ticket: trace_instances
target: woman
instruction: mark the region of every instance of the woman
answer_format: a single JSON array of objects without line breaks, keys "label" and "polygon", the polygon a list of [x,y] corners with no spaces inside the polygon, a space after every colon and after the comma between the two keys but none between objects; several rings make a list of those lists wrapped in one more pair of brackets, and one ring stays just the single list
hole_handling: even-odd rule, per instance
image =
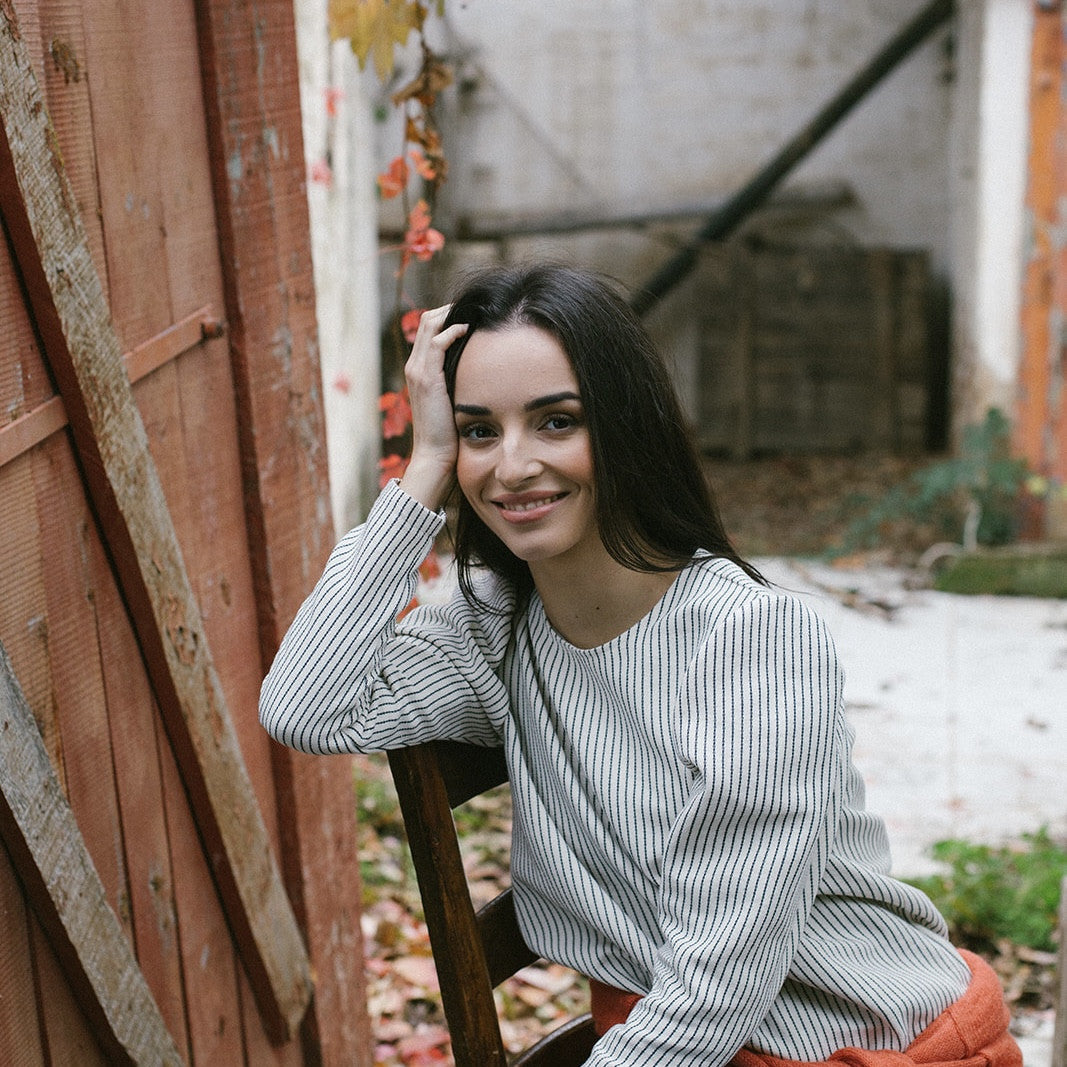
[{"label": "woman", "polygon": [[[943,920],[923,894],[890,878],[884,825],[864,810],[863,786],[852,763],[834,647],[820,620],[796,599],[774,593],[729,544],[706,487],[664,367],[622,298],[595,276],[559,267],[495,270],[471,282],[450,307],[424,313],[406,370],[414,421],[412,458],[402,480],[385,487],[365,524],[342,539],[287,635],[262,691],[261,720],[276,739],[310,753],[371,751],[442,737],[505,747],[515,807],[511,873],[520,923],[532,949],[590,975],[600,1039],[589,1064],[675,1067],[824,1060],[842,1048],[876,1058],[908,1049],[917,1062],[962,1060],[983,1046],[995,1066],[1022,1062],[1005,1028],[1006,1011],[993,973],[948,944]],[[447,607],[420,607],[396,624],[453,496],[460,590]]]}]

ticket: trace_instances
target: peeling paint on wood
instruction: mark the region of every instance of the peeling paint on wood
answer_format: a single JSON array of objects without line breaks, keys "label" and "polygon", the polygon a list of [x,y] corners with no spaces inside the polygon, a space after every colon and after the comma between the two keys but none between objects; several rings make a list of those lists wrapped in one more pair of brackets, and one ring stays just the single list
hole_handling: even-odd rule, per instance
[{"label": "peeling paint on wood", "polygon": [[1034,17],[1030,91],[1030,154],[1028,162],[1029,183],[1026,205],[1029,237],[1022,307],[1023,352],[1018,375],[1019,386],[1015,420],[1015,448],[1041,475],[1067,482],[1067,337],[1063,328],[1067,307],[1067,107],[1063,94],[1067,91],[1065,28],[1067,15],[1057,4],[1054,9],[1035,9]]}]

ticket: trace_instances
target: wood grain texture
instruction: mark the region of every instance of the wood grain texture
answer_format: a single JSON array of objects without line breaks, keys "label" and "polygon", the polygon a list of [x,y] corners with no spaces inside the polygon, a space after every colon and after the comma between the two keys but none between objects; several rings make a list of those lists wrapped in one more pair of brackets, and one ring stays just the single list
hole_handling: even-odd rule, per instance
[{"label": "wood grain texture", "polygon": [[447,791],[438,768],[434,745],[424,744],[388,753],[390,766],[403,816],[406,834],[418,880],[445,1012],[449,1022],[453,1053],[457,1067],[503,1067],[508,1060],[502,1043],[486,954],[480,938],[466,880]]},{"label": "wood grain texture", "polygon": [[106,1055],[119,1062],[178,1064],[182,1061],[158,1010],[88,852],[73,813],[63,793],[4,648],[0,647],[0,833],[68,980]]},{"label": "wood grain texture", "polygon": [[[164,793],[157,746],[156,726],[158,709],[103,547],[95,539],[86,554],[95,606],[95,638],[99,648],[108,710],[108,727],[122,822],[131,930],[138,961],[169,1032],[187,1060],[189,1046],[178,935],[178,919],[174,896],[175,877],[166,825]],[[181,793],[173,799],[185,803]]]},{"label": "wood grain texture", "polygon": [[22,891],[5,849],[0,849],[0,913],[4,934],[0,939],[0,1034],[4,1035],[3,1052],[8,1067],[43,1067],[45,1061],[39,1028],[35,995],[35,979],[31,960],[26,911]]},{"label": "wood grain texture", "polygon": [[[283,633],[319,575],[333,541],[315,319],[293,12],[288,0],[267,0],[254,6],[240,0],[197,0],[210,152],[226,292],[226,318],[237,398],[248,535],[255,586],[262,670],[272,661]],[[316,978],[315,999],[302,1036],[309,1055],[329,1064],[371,1064],[373,1044],[366,1010],[360,922],[361,892],[351,790],[351,761],[340,757],[325,760],[275,748],[274,767],[285,878],[307,936]]]},{"label": "wood grain texture", "polygon": [[121,351],[78,208],[28,56],[8,12],[0,7],[0,190],[6,223],[39,332],[66,406],[86,481],[112,554],[211,861],[211,865],[266,1025],[275,1040],[287,1040],[303,1017],[312,991],[307,956],[274,859],[232,725],[142,423],[122,366]]}]

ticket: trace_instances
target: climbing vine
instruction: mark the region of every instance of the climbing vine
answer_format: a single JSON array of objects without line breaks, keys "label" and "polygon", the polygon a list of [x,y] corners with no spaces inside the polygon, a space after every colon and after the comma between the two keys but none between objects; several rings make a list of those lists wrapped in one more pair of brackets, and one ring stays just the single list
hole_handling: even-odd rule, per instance
[{"label": "climbing vine", "polygon": [[[435,113],[438,96],[452,81],[452,71],[431,48],[423,31],[431,8],[418,0],[329,0],[329,26],[332,39],[348,39],[362,70],[370,62],[383,85],[388,84],[396,70],[396,48],[407,46],[414,34],[419,48],[420,64],[414,76],[391,94],[391,105],[402,113],[402,142],[396,155],[376,180],[381,200],[400,200],[404,221],[401,244],[383,251],[397,255],[393,309],[387,318],[383,342],[383,363],[387,387],[379,399],[383,444],[379,476],[380,485],[403,474],[409,458],[411,442],[411,411],[403,378],[403,367],[423,311],[408,297],[406,282],[414,265],[427,263],[444,247],[445,237],[432,225],[437,193],[449,170]],[[421,569],[424,579],[436,576],[436,557],[432,552]],[[444,0],[436,0],[432,7],[439,18],[444,14]]]}]

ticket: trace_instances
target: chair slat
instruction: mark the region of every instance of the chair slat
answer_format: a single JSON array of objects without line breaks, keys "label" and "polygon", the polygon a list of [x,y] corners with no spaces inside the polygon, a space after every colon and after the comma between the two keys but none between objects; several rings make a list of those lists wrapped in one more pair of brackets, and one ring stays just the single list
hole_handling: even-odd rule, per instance
[{"label": "chair slat", "polygon": [[452,741],[436,741],[433,745],[437,758],[439,771],[444,781],[450,805],[454,808],[479,795],[508,781],[508,771],[503,748],[489,748]]},{"label": "chair slat", "polygon": [[591,1015],[585,1014],[569,1021],[547,1035],[513,1061],[511,1067],[560,1067],[565,1064],[577,1067],[585,1062],[591,1054],[597,1038]]},{"label": "chair slat", "polygon": [[485,956],[467,886],[450,805],[432,745],[421,745],[388,753],[420,891],[457,1067],[504,1067],[506,1060]]},{"label": "chair slat", "polygon": [[528,947],[523,939],[516,915],[512,890],[508,888],[479,910],[476,917],[488,965],[490,982],[495,987],[521,969],[536,962],[540,957]]},{"label": "chair slat", "polygon": [[[512,892],[509,888],[474,915],[452,812],[454,807],[509,780],[503,750],[441,741],[393,751],[388,754],[419,886],[451,1039],[455,1067],[505,1067],[506,1058],[492,989],[500,982],[539,958],[524,943],[518,925]],[[559,1028],[517,1059],[513,1067],[579,1067],[588,1057],[595,1041],[591,1020],[586,1015]]]}]

